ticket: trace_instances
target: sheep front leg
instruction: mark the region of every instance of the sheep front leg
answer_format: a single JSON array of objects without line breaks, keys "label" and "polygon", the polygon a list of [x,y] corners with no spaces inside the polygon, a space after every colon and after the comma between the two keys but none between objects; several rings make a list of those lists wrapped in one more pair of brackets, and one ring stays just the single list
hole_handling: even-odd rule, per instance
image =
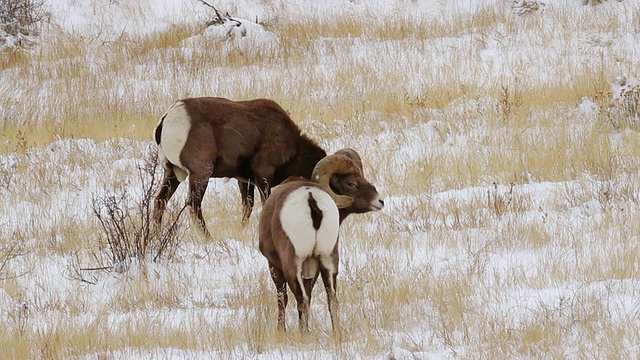
[{"label": "sheep front leg", "polygon": [[240,190],[243,208],[243,213],[241,222],[243,226],[247,225],[252,212],[252,209],[254,205],[254,196],[255,184],[238,180],[239,190]]},{"label": "sheep front leg", "polygon": [[275,167],[270,165],[260,164],[258,161],[259,166],[253,166],[252,169],[255,175],[255,183],[258,187],[260,193],[261,199],[263,206],[270,193],[270,188],[273,178],[275,171]]},{"label": "sheep front leg", "polygon": [[270,189],[271,177],[267,178],[268,177],[256,177],[255,181],[258,186],[259,194],[260,192],[261,201],[263,205],[270,194]]}]

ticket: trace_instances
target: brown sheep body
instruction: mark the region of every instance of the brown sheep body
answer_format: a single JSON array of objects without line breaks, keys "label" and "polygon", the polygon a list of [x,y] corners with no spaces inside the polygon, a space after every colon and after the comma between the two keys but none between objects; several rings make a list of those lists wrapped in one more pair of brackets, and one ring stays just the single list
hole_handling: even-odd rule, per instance
[{"label": "brown sheep body", "polygon": [[201,211],[201,204],[209,179],[213,177],[232,177],[238,180],[243,206],[243,223],[249,219],[253,203],[254,186],[258,186],[263,203],[270,194],[270,189],[290,176],[310,177],[315,164],[327,154],[317,143],[306,136],[277,103],[267,99],[240,101],[211,97],[181,99],[170,107],[160,120],[155,129],[154,136],[165,171],[161,188],[155,200],[154,218],[157,222],[161,221],[166,204],[182,181],[189,177],[189,194],[187,202],[197,217],[204,232],[209,235]]}]

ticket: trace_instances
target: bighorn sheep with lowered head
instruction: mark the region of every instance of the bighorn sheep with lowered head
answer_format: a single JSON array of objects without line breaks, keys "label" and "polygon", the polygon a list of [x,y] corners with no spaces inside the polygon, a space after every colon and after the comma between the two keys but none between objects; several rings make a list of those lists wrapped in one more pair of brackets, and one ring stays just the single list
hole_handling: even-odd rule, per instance
[{"label": "bighorn sheep with lowered head", "polygon": [[259,249],[268,261],[271,275],[277,289],[278,301],[278,329],[285,330],[285,309],[288,301],[287,283],[296,298],[299,315],[299,326],[301,331],[308,331],[308,315],[312,291],[319,273],[322,277],[327,295],[329,311],[334,331],[340,332],[338,302],[336,295],[336,280],[339,262],[338,239],[339,224],[350,214],[380,210],[385,206],[375,187],[364,178],[362,163],[358,154],[353,149],[343,149],[321,160],[315,167],[310,181],[302,179],[294,179],[287,181],[276,187],[263,206],[259,224]]},{"label": "bighorn sheep with lowered head", "polygon": [[210,177],[232,177],[238,180],[243,206],[243,222],[248,221],[253,205],[254,185],[258,185],[263,203],[269,195],[271,187],[277,185],[290,176],[310,177],[315,164],[327,154],[316,142],[305,136],[284,110],[272,100],[260,99],[245,101],[234,101],[222,98],[205,97],[183,99],[173,104],[161,118],[154,132],[164,170],[164,177],[161,188],[155,200],[154,219],[160,223],[166,204],[176,190],[179,184],[189,176],[189,196],[187,202],[197,217],[205,234],[209,234],[202,216],[201,203]]}]

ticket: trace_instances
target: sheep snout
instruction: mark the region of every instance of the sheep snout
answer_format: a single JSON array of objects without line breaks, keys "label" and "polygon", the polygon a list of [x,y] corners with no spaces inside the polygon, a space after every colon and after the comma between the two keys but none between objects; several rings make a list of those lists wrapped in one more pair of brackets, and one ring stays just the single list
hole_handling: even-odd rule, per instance
[{"label": "sheep snout", "polygon": [[384,205],[384,200],[380,199],[381,198],[377,198],[372,201],[370,210],[373,211],[378,211],[383,209]]}]

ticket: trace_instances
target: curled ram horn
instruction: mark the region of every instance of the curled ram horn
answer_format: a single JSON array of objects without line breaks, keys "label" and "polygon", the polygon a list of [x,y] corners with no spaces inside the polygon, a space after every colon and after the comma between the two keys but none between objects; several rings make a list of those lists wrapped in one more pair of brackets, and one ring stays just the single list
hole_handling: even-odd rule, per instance
[{"label": "curled ram horn", "polygon": [[360,170],[361,171],[363,176],[364,176],[363,172],[363,168],[362,161],[359,155],[354,149],[350,148],[344,148],[339,150],[334,154],[338,154],[343,155],[349,157]]},{"label": "curled ram horn", "polygon": [[345,208],[351,205],[354,201],[354,199],[348,196],[336,194],[331,188],[330,184],[330,179],[333,174],[344,174],[361,173],[361,171],[356,163],[347,155],[337,153],[325,157],[317,163],[313,171],[311,180],[317,183],[328,193],[335,202],[338,208]]}]

